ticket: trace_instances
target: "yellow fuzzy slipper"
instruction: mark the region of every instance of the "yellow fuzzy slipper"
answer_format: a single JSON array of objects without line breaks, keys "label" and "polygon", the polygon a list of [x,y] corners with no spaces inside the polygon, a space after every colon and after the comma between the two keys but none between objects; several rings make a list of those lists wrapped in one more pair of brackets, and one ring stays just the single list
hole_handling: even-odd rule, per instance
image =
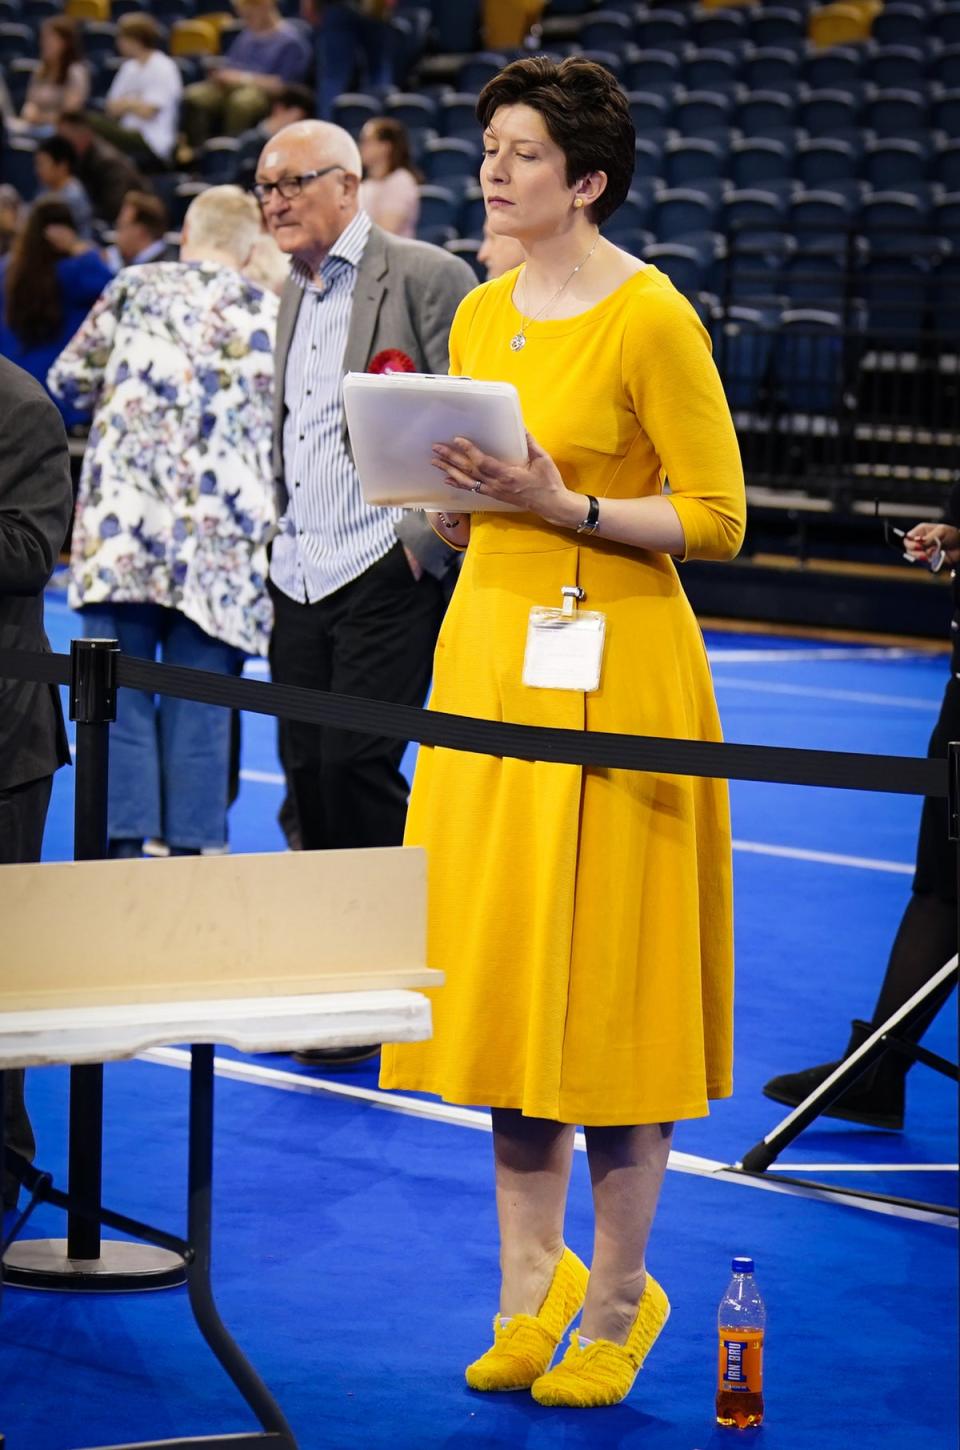
[{"label": "yellow fuzzy slipper", "polygon": [[549,1367],[556,1349],[584,1302],[588,1277],[586,1266],[566,1247],[555,1269],[552,1283],[537,1316],[517,1314],[504,1321],[499,1314],[494,1317],[494,1344],[485,1354],[468,1366],[465,1372],[467,1384],[473,1389],[483,1391],[509,1391],[529,1388]]},{"label": "yellow fuzzy slipper", "polygon": [[577,1332],[572,1333],[569,1347],[561,1363],[534,1382],[531,1393],[539,1404],[552,1406],[593,1407],[617,1404],[627,1396],[648,1353],[669,1317],[670,1307],[665,1291],[649,1273],[637,1314],[624,1346],[601,1338],[581,1347]]}]

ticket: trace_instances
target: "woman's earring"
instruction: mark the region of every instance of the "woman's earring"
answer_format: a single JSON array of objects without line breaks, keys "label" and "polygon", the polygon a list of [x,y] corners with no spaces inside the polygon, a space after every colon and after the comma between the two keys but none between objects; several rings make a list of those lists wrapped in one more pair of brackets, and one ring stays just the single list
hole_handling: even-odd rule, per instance
[{"label": "woman's earring", "polygon": [[575,198],[574,205],[575,209],[580,209],[584,207],[584,202],[583,198],[579,196]]}]

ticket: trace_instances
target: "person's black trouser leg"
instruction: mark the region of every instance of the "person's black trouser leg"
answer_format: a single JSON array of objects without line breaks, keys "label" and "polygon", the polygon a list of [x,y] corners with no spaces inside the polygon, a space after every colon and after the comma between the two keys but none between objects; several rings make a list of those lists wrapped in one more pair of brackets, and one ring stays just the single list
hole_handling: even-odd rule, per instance
[{"label": "person's black trouser leg", "polygon": [[[0,791],[0,865],[34,862],[40,859],[43,834],[52,785],[52,775]],[[24,1074],[22,1070],[8,1070],[5,1075],[6,1083],[3,1130],[5,1144],[32,1162],[36,1145],[24,1099]],[[4,1208],[16,1206],[19,1185],[12,1175],[5,1173],[2,1188]]]},{"label": "person's black trouser leg", "polygon": [[[444,606],[440,583],[428,574],[415,581],[400,543],[363,574],[330,596],[313,604],[298,604],[272,588],[276,618],[271,647],[271,672],[275,682],[418,706],[423,703],[431,677],[433,650]],[[406,742],[284,721],[282,756],[289,773],[305,850],[401,844],[409,791],[399,768]]]}]

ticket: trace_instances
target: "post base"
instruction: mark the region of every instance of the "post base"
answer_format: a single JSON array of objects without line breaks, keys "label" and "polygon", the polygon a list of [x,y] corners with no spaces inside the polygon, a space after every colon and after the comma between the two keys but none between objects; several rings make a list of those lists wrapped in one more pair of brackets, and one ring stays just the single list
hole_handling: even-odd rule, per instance
[{"label": "post base", "polygon": [[15,1241],[7,1251],[2,1264],[4,1283],[10,1286],[64,1292],[136,1292],[174,1287],[186,1283],[186,1266],[182,1257],[174,1252],[146,1244],[122,1240],[101,1242],[100,1258],[94,1259],[79,1259],[67,1257],[67,1239],[29,1239]]}]

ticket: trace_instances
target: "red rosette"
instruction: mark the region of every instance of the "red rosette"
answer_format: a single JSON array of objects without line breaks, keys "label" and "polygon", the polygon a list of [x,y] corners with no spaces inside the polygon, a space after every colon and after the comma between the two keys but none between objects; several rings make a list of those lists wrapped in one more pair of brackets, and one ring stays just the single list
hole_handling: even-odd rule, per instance
[{"label": "red rosette", "polygon": [[400,349],[388,348],[377,353],[370,362],[367,371],[373,374],[389,374],[403,372],[416,372],[416,368],[412,359]]}]

